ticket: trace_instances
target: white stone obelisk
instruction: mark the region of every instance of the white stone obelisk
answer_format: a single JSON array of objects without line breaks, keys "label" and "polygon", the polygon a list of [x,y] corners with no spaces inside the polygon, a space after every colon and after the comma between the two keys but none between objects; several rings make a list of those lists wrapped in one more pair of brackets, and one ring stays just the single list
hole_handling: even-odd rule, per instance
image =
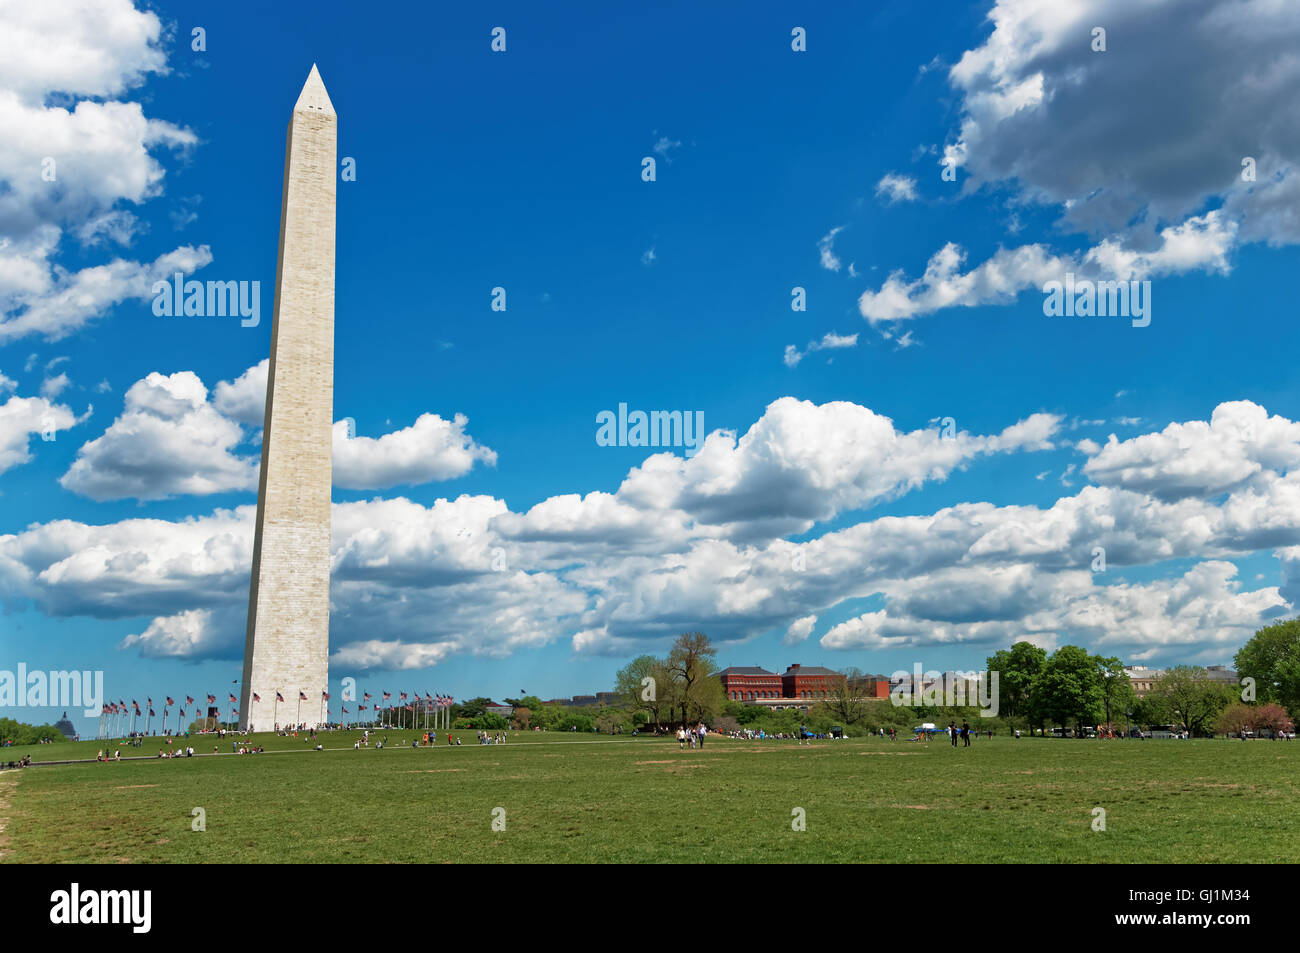
[{"label": "white stone obelisk", "polygon": [[[260,479],[239,722],[241,727],[271,731],[273,709],[287,722],[287,714],[300,709],[299,692],[307,696],[306,711],[315,714],[328,680],[331,466],[337,151],[337,117],[315,64],[293,109],[287,140],[276,289],[265,409]],[[278,691],[285,703],[274,706]]]}]

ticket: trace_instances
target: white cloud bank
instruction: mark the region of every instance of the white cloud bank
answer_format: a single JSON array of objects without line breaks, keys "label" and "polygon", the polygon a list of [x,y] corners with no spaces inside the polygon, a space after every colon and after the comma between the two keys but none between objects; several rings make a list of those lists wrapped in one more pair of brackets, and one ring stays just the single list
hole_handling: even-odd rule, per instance
[{"label": "white cloud bank", "polygon": [[0,345],[32,334],[55,340],[68,336],[122,301],[149,299],[153,280],[180,271],[188,274],[212,261],[208,247],[181,246],[146,263],[119,256],[71,272],[55,262],[69,236],[85,249],[107,244],[130,245],[139,225],[129,208],[161,195],[165,172],[152,153],[158,149],[189,149],[198,142],[192,131],[165,121],[146,117],[141,104],[117,99],[149,77],[167,73],[160,20],[153,12],[136,10],[129,0],[43,0],[4,3],[0,38],[0,185],[0,335]]},{"label": "white cloud bank", "polygon": [[[333,518],[332,645],[350,669],[410,669],[468,653],[499,657],[567,638],[576,652],[624,655],[660,645],[679,631],[700,627],[722,642],[777,631],[788,646],[805,642],[824,613],[852,600],[876,599],[880,607],[831,626],[819,641],[828,650],[864,650],[957,643],[996,647],[1022,637],[1047,645],[1073,641],[1139,659],[1176,646],[1181,657],[1220,657],[1300,596],[1300,425],[1246,401],[1222,404],[1207,421],[1175,422],[1161,431],[1084,447],[1083,473],[1097,480],[1047,507],[969,502],[918,515],[864,518],[794,543],[788,536],[948,476],[987,454],[1027,452],[1053,444],[1060,420],[1036,414],[991,436],[902,430],[866,407],[782,398],[739,438],[719,430],[692,459],[656,453],[631,470],[616,492],[554,496],[518,514],[489,496],[462,496],[425,506],[403,498],[335,504]],[[254,506],[178,521],[135,519],[100,527],[63,519],[0,537],[0,595],[10,607],[29,602],[54,616],[153,617],[151,625],[133,629],[125,648],[165,657],[237,656],[247,598]],[[1283,584],[1248,588],[1231,560],[1270,549],[1280,558]],[[1107,572],[1090,571],[1096,547],[1106,549]],[[148,393],[154,407],[176,398],[166,387]],[[1138,582],[1124,576],[1131,567],[1151,567]]]}]

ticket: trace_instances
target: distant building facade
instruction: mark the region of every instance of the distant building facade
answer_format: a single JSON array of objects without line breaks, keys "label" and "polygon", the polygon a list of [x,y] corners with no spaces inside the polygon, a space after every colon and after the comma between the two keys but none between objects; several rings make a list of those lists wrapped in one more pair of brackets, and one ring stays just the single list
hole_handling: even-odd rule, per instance
[{"label": "distant building facade", "polygon": [[780,676],[783,695],[787,698],[803,700],[813,699],[820,700],[826,699],[834,689],[845,684],[846,679],[843,674],[822,666],[803,666],[797,663],[792,665]]},{"label": "distant building facade", "polygon": [[725,697],[730,701],[757,702],[763,700],[778,699],[783,697],[783,686],[781,676],[757,666],[745,667],[731,666],[719,673]]},{"label": "distant building facade", "polygon": [[1135,696],[1139,699],[1145,697],[1165,674],[1163,669],[1150,668],[1145,666],[1125,666],[1125,671],[1129,678]]},{"label": "distant building facade", "polygon": [[[780,709],[790,707],[808,708],[808,704],[827,699],[836,686],[844,686],[846,678],[843,674],[824,667],[793,664],[781,675],[757,666],[731,666],[718,673],[725,697],[731,701]],[[873,676],[862,682],[867,697],[888,697],[888,680],[881,676]],[[880,688],[877,679],[883,680],[883,693]]]},{"label": "distant building facade", "polygon": [[[1152,691],[1158,683],[1166,674],[1166,670],[1141,666],[1125,666],[1125,671],[1129,677],[1136,698],[1142,698]],[[1223,665],[1212,665],[1205,668],[1206,673],[1210,680],[1225,685],[1239,685],[1238,673]]]},{"label": "distant building facade", "polygon": [[885,699],[889,697],[891,684],[888,676],[876,674],[864,676],[853,681],[851,685],[857,697],[869,699]]}]

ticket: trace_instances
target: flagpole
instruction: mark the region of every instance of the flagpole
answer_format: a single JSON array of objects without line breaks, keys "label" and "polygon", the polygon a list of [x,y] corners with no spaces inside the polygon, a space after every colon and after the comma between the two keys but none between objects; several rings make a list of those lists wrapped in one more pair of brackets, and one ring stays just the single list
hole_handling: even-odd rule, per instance
[{"label": "flagpole", "polygon": [[273,702],[273,731],[277,725],[276,717],[276,713],[278,709],[279,694],[277,690],[276,696]]},{"label": "flagpole", "polygon": [[298,699],[297,711],[295,721],[295,728],[300,722],[301,706],[301,702],[303,697],[303,693],[300,688]]}]

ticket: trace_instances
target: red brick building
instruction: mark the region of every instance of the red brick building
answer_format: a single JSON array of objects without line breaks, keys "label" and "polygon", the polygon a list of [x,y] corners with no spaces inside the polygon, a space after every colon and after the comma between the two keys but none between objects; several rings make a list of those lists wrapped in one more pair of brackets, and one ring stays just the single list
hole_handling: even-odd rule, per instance
[{"label": "red brick building", "polygon": [[782,677],[759,667],[741,667],[731,666],[719,673],[725,696],[728,700],[749,702],[764,699],[774,699],[782,697]]},{"label": "red brick building", "polygon": [[891,684],[888,675],[867,675],[853,682],[852,687],[856,697],[871,699],[885,699],[889,697]]},{"label": "red brick building", "polygon": [[793,699],[826,699],[834,687],[844,684],[846,678],[843,674],[821,666],[803,666],[799,664],[793,664],[780,677],[782,697]]}]

